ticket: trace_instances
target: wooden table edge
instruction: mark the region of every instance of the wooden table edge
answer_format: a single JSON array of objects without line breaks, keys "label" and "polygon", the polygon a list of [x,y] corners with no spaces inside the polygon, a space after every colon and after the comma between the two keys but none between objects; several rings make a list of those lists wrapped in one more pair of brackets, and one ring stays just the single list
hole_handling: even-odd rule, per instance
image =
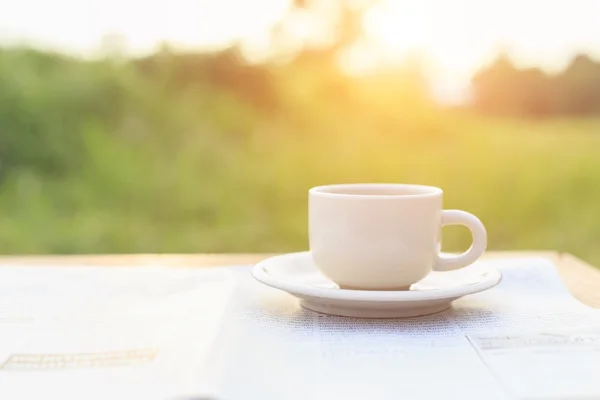
[{"label": "wooden table edge", "polygon": [[[212,267],[246,265],[251,265],[265,258],[275,255],[275,253],[209,253],[205,254],[112,254],[68,255],[10,255],[0,256],[0,266],[14,266],[25,265],[48,266],[67,265],[76,266],[139,266],[158,265],[178,267]],[[490,251],[485,254],[484,259],[499,259],[533,257],[540,257],[551,261],[557,268],[562,279],[574,297],[586,305],[596,308],[600,308],[600,270],[594,267],[572,254],[553,251],[533,251]]]}]

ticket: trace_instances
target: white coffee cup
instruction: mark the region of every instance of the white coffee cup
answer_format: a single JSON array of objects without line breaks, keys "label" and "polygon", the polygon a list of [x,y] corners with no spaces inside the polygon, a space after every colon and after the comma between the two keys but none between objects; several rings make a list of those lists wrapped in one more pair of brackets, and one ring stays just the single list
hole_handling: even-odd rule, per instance
[{"label": "white coffee cup", "polygon": [[[440,188],[422,185],[369,183],[365,184],[340,184],[315,187],[309,190],[309,244],[312,257],[317,267],[324,275],[343,288],[370,290],[405,290],[426,276],[433,270],[447,271],[470,265],[483,255],[487,245],[487,235],[484,225],[477,217],[464,211],[443,209],[443,192]],[[441,255],[441,226],[458,224],[466,225],[472,231],[473,243],[467,251],[459,255]]]}]

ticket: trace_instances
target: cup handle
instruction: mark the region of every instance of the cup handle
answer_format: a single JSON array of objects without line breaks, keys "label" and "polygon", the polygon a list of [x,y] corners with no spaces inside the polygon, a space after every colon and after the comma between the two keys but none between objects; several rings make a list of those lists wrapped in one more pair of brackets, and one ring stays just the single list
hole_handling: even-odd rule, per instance
[{"label": "cup handle", "polygon": [[433,270],[440,271],[446,271],[458,269],[470,265],[483,255],[487,246],[487,232],[482,222],[475,216],[467,212],[460,210],[442,210],[442,227],[446,225],[466,225],[470,230],[472,235],[473,241],[469,249],[465,252],[459,255],[445,256],[439,254]]}]

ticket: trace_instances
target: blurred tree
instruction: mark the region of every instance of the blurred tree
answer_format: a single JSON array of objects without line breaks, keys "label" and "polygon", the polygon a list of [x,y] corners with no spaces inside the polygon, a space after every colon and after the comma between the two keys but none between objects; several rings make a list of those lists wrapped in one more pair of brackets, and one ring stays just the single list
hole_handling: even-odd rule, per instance
[{"label": "blurred tree", "polygon": [[473,98],[475,108],[486,113],[503,114],[513,114],[522,109],[522,100],[520,87],[520,83],[517,78],[519,72],[506,53],[501,53],[498,57],[492,64],[475,74],[472,80]]},{"label": "blurred tree", "polygon": [[567,114],[580,115],[596,114],[600,112],[600,64],[596,62],[586,55],[577,55],[572,61],[563,73],[558,76],[556,80],[558,101],[561,107],[561,113]]},{"label": "blurred tree", "polygon": [[[268,47],[269,55],[258,63],[251,63],[244,57],[243,44],[239,43],[223,50],[205,53],[184,53],[173,51],[160,51],[150,56],[136,61],[136,65],[147,75],[164,83],[165,87],[176,92],[209,88],[228,91],[244,101],[268,112],[278,111],[286,101],[282,98],[294,94],[290,88],[300,84],[304,87],[296,89],[299,96],[318,97],[332,101],[341,101],[349,98],[350,79],[340,72],[340,57],[359,40],[362,34],[362,18],[365,11],[379,0],[344,1],[340,0],[303,0],[292,2],[286,15],[272,27]],[[299,35],[297,29],[299,23],[305,28],[305,35]],[[297,108],[299,103],[293,103]]]},{"label": "blurred tree", "polygon": [[[272,27],[271,34],[271,50],[276,57],[281,53],[289,55],[291,45],[294,55],[299,56],[309,52],[314,59],[317,55],[324,61],[330,62],[334,59],[337,64],[337,59],[342,53],[355,44],[363,36],[362,20],[366,11],[382,0],[299,0],[291,3],[287,13],[281,20]],[[309,33],[299,37],[295,28],[297,22],[309,28]]]},{"label": "blurred tree", "polygon": [[140,113],[147,113],[144,97],[145,84],[139,79],[135,79],[125,67],[106,61],[83,61],[56,54],[27,49],[0,50],[0,156],[1,174],[5,175],[13,170],[26,169],[45,175],[59,176],[78,170],[86,157],[82,135],[90,126],[97,126],[106,134],[116,136],[121,134],[124,121],[138,118]]},{"label": "blurred tree", "polygon": [[26,168],[45,173],[58,174],[63,172],[77,160],[76,137],[68,135],[69,125],[77,122],[78,114],[69,115],[71,110],[61,96],[67,88],[58,86],[58,79],[70,76],[64,73],[70,70],[74,61],[58,55],[23,49],[0,50],[0,163],[1,167],[0,174],[4,176],[15,168]]},{"label": "blurred tree", "polygon": [[515,105],[519,109],[514,112],[522,116],[541,117],[553,114],[552,80],[542,71],[538,68],[529,68],[520,71],[517,75],[515,81],[518,88]]},{"label": "blurred tree", "polygon": [[[287,98],[286,104],[297,109],[305,107],[317,98],[343,112],[352,112],[359,109],[366,115],[373,114],[374,119],[409,113],[429,100],[428,89],[419,60],[409,59],[402,65],[381,65],[378,69],[352,76],[344,73],[344,63],[352,53],[364,50],[361,46],[364,42],[363,19],[365,13],[382,1],[378,0],[304,0],[292,2],[286,16],[273,27],[271,34],[273,58],[287,61],[284,80],[287,86],[282,90]],[[298,37],[296,24],[303,24],[310,27],[310,34]],[[364,53],[361,57],[370,57]]]},{"label": "blurred tree", "polygon": [[494,63],[478,72],[472,79],[473,99],[472,106],[479,111],[492,114],[528,117],[536,117],[560,115],[587,115],[600,113],[600,64],[586,55],[580,55],[574,58],[567,68],[559,74],[554,76],[549,76],[538,68],[519,69],[514,66],[506,54],[502,54]]},{"label": "blurred tree", "polygon": [[135,65],[147,76],[162,82],[168,90],[178,93],[185,91],[195,91],[210,88],[227,91],[236,95],[239,99],[255,106],[259,109],[273,110],[277,103],[269,71],[265,66],[250,64],[243,59],[237,46],[220,51],[207,53],[184,53],[171,50],[159,52],[147,57],[135,61]]}]

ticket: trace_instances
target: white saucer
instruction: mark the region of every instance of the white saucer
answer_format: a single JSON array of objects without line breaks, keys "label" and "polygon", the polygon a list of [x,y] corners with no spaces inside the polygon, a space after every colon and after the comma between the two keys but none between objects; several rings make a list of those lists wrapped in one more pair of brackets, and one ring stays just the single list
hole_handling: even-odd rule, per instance
[{"label": "white saucer", "polygon": [[252,274],[255,279],[271,287],[285,291],[300,299],[301,306],[316,312],[341,316],[368,318],[396,318],[421,316],[442,311],[450,307],[452,302],[460,297],[489,289],[497,285],[501,280],[501,272],[481,260],[463,269],[445,272],[433,272],[421,281],[414,284],[406,291],[341,290],[338,285],[322,275],[313,262],[310,252],[300,252],[274,256],[259,262],[252,268]]}]

